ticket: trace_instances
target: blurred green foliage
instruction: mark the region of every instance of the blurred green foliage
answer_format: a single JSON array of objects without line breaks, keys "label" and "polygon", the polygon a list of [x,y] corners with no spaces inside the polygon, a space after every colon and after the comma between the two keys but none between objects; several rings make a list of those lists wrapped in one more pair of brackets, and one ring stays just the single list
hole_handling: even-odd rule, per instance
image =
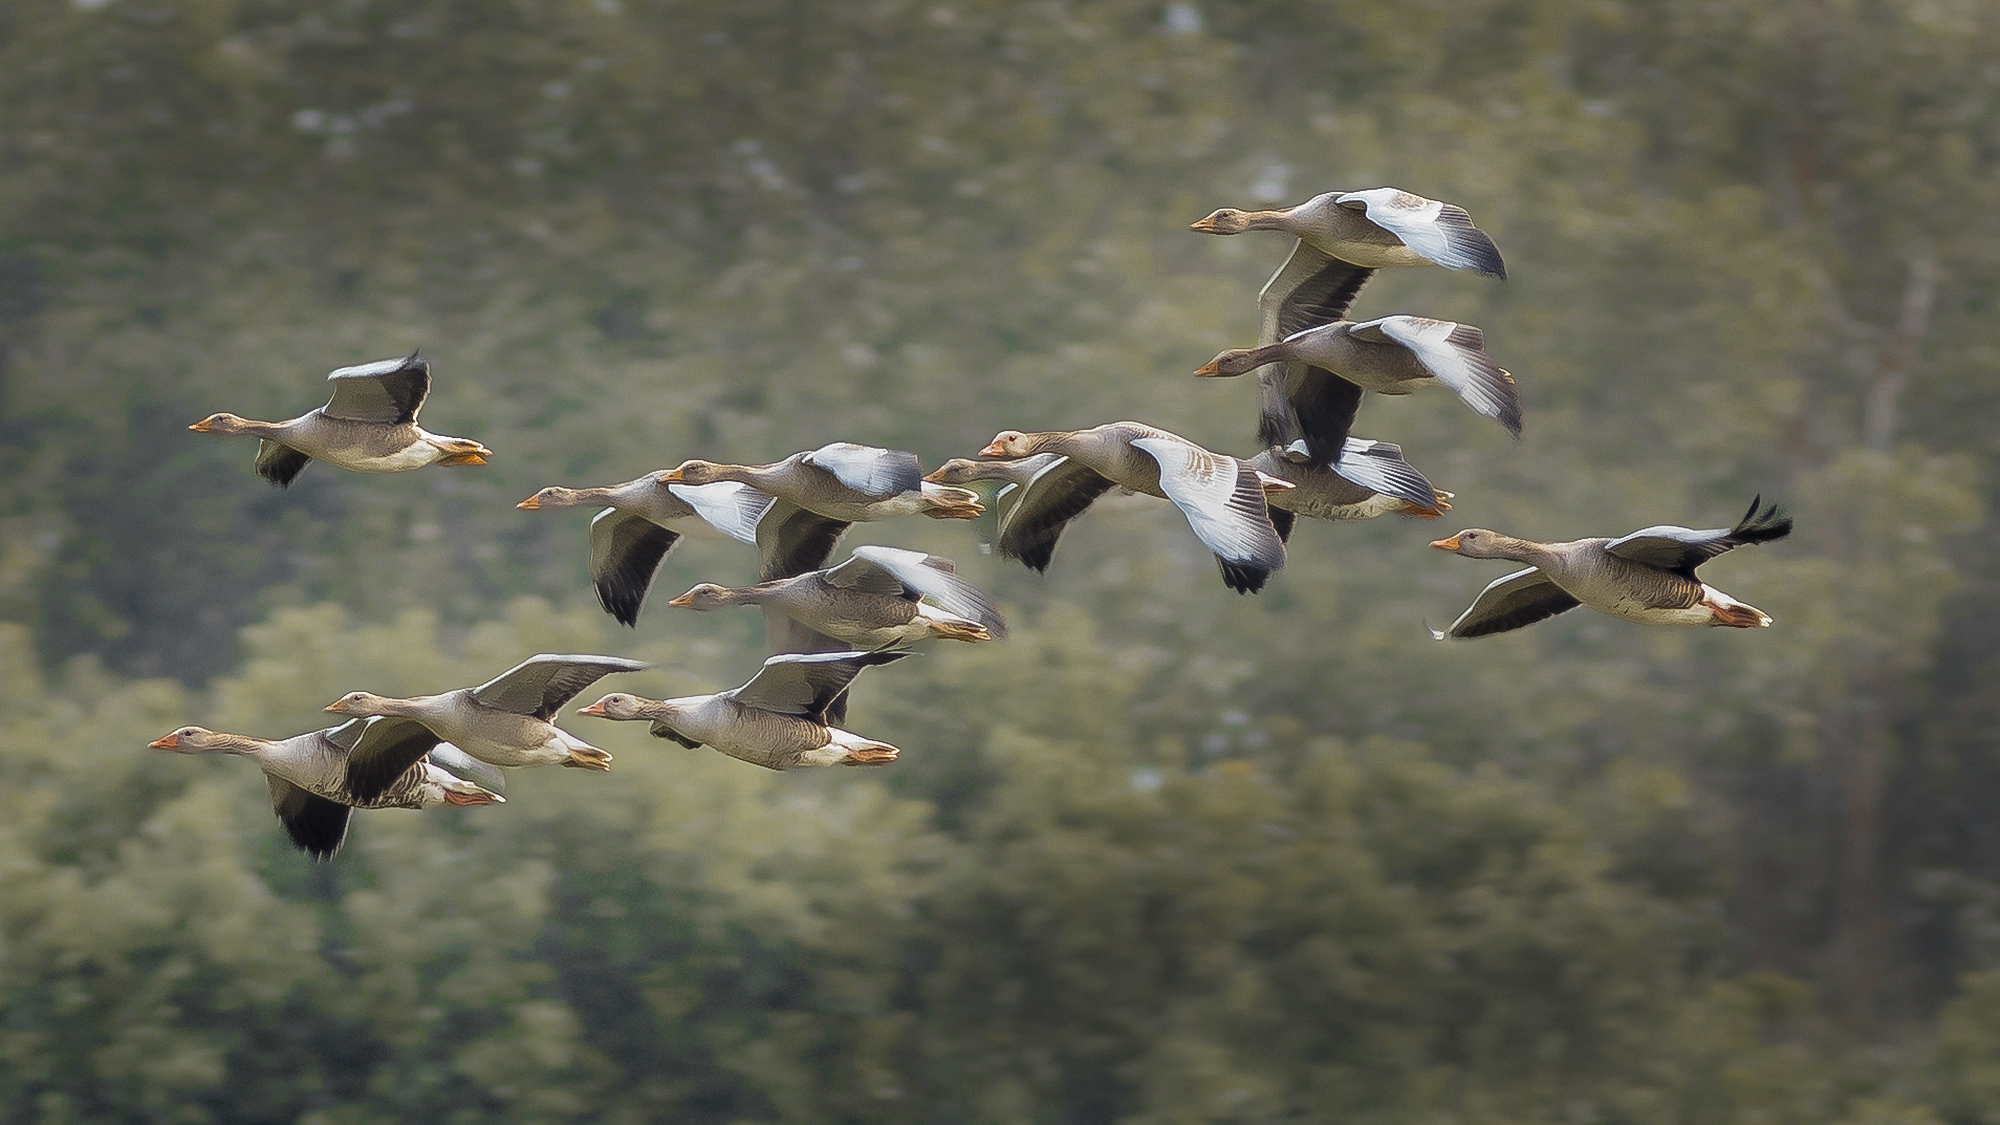
[{"label": "blurred green foliage", "polygon": [[[2000,256],[2000,10],[1968,0],[1556,0],[804,3],[610,0],[19,0],[0,9],[0,1120],[539,1120],[1035,1122],[1999,1122],[2000,584],[1992,493]],[[342,691],[419,692],[478,682],[535,651],[612,651],[662,662],[629,686],[657,696],[741,683],[760,656],[753,615],[677,616],[656,598],[634,634],[613,628],[588,595],[582,515],[511,509],[541,485],[610,483],[696,455],[758,462],[838,438],[965,456],[1000,428],[1066,428],[1133,416],[1242,453],[1254,432],[1249,388],[1186,377],[1213,353],[1254,339],[1254,294],[1284,245],[1184,231],[1207,211],[1387,183],[1464,204],[1507,254],[1508,284],[1426,270],[1378,275],[1355,307],[1477,322],[1528,402],[1524,443],[1437,396],[1369,402],[1358,422],[1459,496],[1444,524],[1302,525],[1287,568],[1259,598],[1232,598],[1171,510],[1102,510],[1078,522],[1046,580],[977,556],[961,525],[874,525],[852,538],[944,552],[1008,605],[1015,638],[934,652],[861,681],[852,726],[905,747],[890,769],[781,777],[598,724],[616,772],[519,774],[501,808],[363,814],[337,863],[313,867],[283,845],[250,765],[149,755],[143,743],[184,722],[272,737],[312,729]],[[1793,539],[1719,560],[1704,576],[1778,619],[1766,633],[1648,631],[1584,612],[1490,641],[1440,647],[1425,637],[1499,570],[1423,551],[1439,532],[1477,524],[1544,539],[1729,521],[1757,491],[1794,509]],[[251,445],[183,432],[213,410],[282,419],[318,404],[323,371],[421,346],[436,366],[427,423],[497,449],[491,467],[365,478],[316,467],[281,494],[250,475]],[[655,592],[749,576],[747,551],[692,542],[670,557]]]}]

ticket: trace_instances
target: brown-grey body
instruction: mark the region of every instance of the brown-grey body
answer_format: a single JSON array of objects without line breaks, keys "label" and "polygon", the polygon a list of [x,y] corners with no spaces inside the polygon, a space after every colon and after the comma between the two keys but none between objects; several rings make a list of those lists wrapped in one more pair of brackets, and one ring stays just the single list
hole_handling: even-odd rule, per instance
[{"label": "brown-grey body", "polygon": [[841,566],[745,587],[731,588],[702,583],[671,601],[672,606],[701,610],[738,605],[759,605],[805,627],[815,638],[830,638],[834,644],[808,643],[789,651],[821,651],[832,648],[869,649],[913,643],[935,637],[979,642],[1006,634],[1004,622],[989,595],[957,576],[950,560],[920,552],[875,546],[862,546]]},{"label": "brown-grey body", "polygon": [[[1390,513],[1401,513],[1431,520],[1449,510],[1451,494],[1436,489],[1400,456],[1400,448],[1391,444],[1350,438],[1338,471],[1292,460],[1274,449],[1264,451],[1246,462],[1259,472],[1292,484],[1293,488],[1268,494],[1266,498],[1281,534],[1289,535],[1291,515],[1334,521],[1363,520]],[[1372,488],[1350,479],[1348,473],[1373,479],[1380,488]],[[1428,503],[1417,503],[1411,496],[1425,497]]]}]

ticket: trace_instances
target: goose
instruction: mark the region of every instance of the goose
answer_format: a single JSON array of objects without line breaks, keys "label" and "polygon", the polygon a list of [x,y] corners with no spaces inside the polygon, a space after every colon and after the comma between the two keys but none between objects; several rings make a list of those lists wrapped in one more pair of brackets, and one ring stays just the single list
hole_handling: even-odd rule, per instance
[{"label": "goose", "polygon": [[[1355,297],[1376,268],[1430,264],[1506,279],[1506,268],[1490,238],[1474,226],[1463,208],[1389,187],[1359,192],[1328,192],[1287,210],[1250,212],[1224,208],[1191,225],[1192,230],[1228,236],[1248,230],[1275,230],[1296,236],[1292,253],[1259,294],[1260,345],[1272,344],[1306,329],[1344,319]],[[1260,442],[1285,447],[1290,458],[1324,464],[1305,442],[1306,431],[1286,401],[1285,386],[1307,377],[1297,361],[1259,375]],[[1337,458],[1342,450],[1321,448]]]},{"label": "goose", "polygon": [[1445,384],[1479,414],[1498,420],[1518,439],[1522,428],[1521,409],[1513,378],[1484,352],[1484,333],[1474,326],[1401,314],[1362,323],[1340,321],[1298,332],[1273,345],[1224,351],[1194,373],[1199,377],[1233,377],[1272,363],[1285,363],[1284,399],[1303,429],[1311,464],[1330,465],[1338,462],[1364,390],[1385,394],[1407,394],[1420,387]]},{"label": "goose", "polygon": [[1698,580],[1697,567],[1735,547],[1780,540],[1790,533],[1793,523],[1773,504],[1762,508],[1759,495],[1734,527],[1696,530],[1674,525],[1651,526],[1617,539],[1592,538],[1554,544],[1517,539],[1484,529],[1469,529],[1430,545],[1468,557],[1509,559],[1530,565],[1491,583],[1447,631],[1431,630],[1436,639],[1476,637],[1520,628],[1582,605],[1642,624],[1759,628],[1771,625],[1770,616]]},{"label": "goose", "polygon": [[[350,692],[326,707],[325,711],[358,716],[391,716],[411,719],[474,758],[496,766],[518,767],[552,765],[609,771],[611,755],[558,728],[550,721],[560,707],[604,675],[645,669],[647,664],[610,656],[538,654],[483,685],[426,696],[391,698],[360,691]],[[374,797],[424,752],[415,738],[392,744],[359,747],[349,758],[349,789],[364,800]]]},{"label": "goose", "polygon": [[[455,775],[479,776],[483,767],[448,745],[440,744],[420,726],[400,720],[358,719],[333,727],[276,741],[216,732],[197,726],[184,726],[148,744],[151,749],[181,753],[229,753],[251,757],[266,775],[273,808],[294,846],[319,860],[331,857],[345,840],[351,809],[425,809],[441,805],[476,806],[505,802],[499,792]],[[348,766],[357,744],[396,746],[414,734],[424,747],[372,797],[358,798],[348,786]]]},{"label": "goose", "polygon": [[592,520],[590,531],[590,573],[602,607],[620,623],[633,628],[652,581],[663,559],[684,534],[712,529],[744,543],[755,545],[757,524],[775,502],[770,496],[735,481],[721,481],[706,485],[661,484],[656,473],[608,487],[574,489],[552,485],[515,505],[521,510],[606,505]]},{"label": "goose", "polygon": [[288,487],[313,458],[359,473],[401,472],[429,465],[484,465],[492,452],[475,440],[431,434],[415,423],[430,390],[429,364],[413,351],[409,356],[334,370],[327,376],[334,389],[326,405],[289,421],[273,423],[246,419],[230,413],[216,413],[188,427],[192,431],[225,435],[247,434],[260,438],[255,467],[258,474],[278,487]]},{"label": "goose", "polygon": [[1005,635],[1005,624],[989,595],[957,576],[950,560],[916,551],[877,546],[861,546],[840,566],[745,587],[731,588],[709,583],[699,584],[667,604],[700,611],[736,605],[761,605],[848,649],[876,649],[918,642],[935,637],[976,643]]},{"label": "goose", "polygon": [[975,519],[985,511],[974,491],[925,480],[920,460],[912,453],[838,441],[770,464],[749,466],[691,460],[656,477],[663,484],[699,485],[732,480],[774,497],[778,501],[757,523],[760,582],[795,576],[823,567],[841,536],[852,523],[921,514],[934,518]]},{"label": "goose", "polygon": [[1289,483],[1295,487],[1266,493],[1271,519],[1281,539],[1288,539],[1297,516],[1337,521],[1369,519],[1392,511],[1431,520],[1450,510],[1452,494],[1437,489],[1403,458],[1398,444],[1348,437],[1342,459],[1331,469],[1304,464],[1286,457],[1275,447],[1253,456],[1247,463],[1262,475]]},{"label": "goose", "polygon": [[705,743],[732,757],[774,770],[837,765],[880,765],[897,759],[898,748],[829,725],[825,710],[864,668],[889,663],[909,655],[908,651],[888,651],[774,655],[766,660],[759,673],[741,687],[718,693],[656,701],[621,693],[609,694],[577,713],[614,720],[650,720],[653,736],[670,739],[694,750]]},{"label": "goose", "polygon": [[1205,449],[1177,435],[1136,422],[1121,421],[1086,430],[1030,433],[1003,430],[980,452],[981,457],[1022,458],[1048,452],[1063,455],[1036,473],[1004,518],[1000,531],[1000,552],[1038,571],[1046,571],[1057,540],[1069,523],[1114,486],[1169,500],[1181,509],[1198,538],[1215,553],[1226,585],[1240,593],[1256,592],[1285,561],[1284,544],[1272,523],[1265,493],[1293,488],[1290,483],[1262,476],[1240,460]]}]

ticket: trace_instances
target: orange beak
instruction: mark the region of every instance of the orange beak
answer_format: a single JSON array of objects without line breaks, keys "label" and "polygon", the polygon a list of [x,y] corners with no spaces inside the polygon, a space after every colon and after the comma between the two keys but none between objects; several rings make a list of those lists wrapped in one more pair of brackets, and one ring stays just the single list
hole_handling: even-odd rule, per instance
[{"label": "orange beak", "polygon": [[1449,537],[1451,538],[1434,541],[1429,545],[1433,548],[1448,551],[1457,551],[1460,545],[1458,536]]},{"label": "orange beak", "polygon": [[345,713],[345,706],[339,700],[326,706],[323,710],[327,712],[340,713]]},{"label": "orange beak", "polygon": [[1220,375],[1219,364],[1213,360],[1193,372],[1196,377],[1216,377]]},{"label": "orange beak", "polygon": [[996,439],[983,448],[978,455],[984,457],[1004,457],[1009,455],[1002,443]]},{"label": "orange beak", "polygon": [[601,702],[598,702],[579,709],[576,713],[580,715],[599,717],[609,717]]},{"label": "orange beak", "polygon": [[516,504],[516,508],[520,510],[537,510],[542,506],[537,496],[532,496]]},{"label": "orange beak", "polygon": [[1217,227],[1212,221],[1212,217],[1206,217],[1189,225],[1189,230],[1206,233],[1218,233]]},{"label": "orange beak", "polygon": [[656,479],[657,483],[666,484],[682,483],[683,478],[681,470],[677,468],[660,473]]},{"label": "orange beak", "polygon": [[689,607],[692,603],[692,591],[673,598],[666,604],[671,607]]},{"label": "orange beak", "polygon": [[205,419],[190,425],[188,429],[195,432],[209,432],[211,428],[209,420]]},{"label": "orange beak", "polygon": [[926,475],[922,478],[924,481],[934,483],[946,483],[941,479],[945,471],[941,468]]},{"label": "orange beak", "polygon": [[178,748],[179,744],[178,734],[169,734],[148,744],[150,749],[161,750],[173,750]]}]

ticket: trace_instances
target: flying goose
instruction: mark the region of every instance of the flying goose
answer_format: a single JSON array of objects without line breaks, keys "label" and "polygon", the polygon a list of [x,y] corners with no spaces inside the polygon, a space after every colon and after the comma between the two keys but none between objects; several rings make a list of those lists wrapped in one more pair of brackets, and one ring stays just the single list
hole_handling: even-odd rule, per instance
[{"label": "flying goose", "polygon": [[184,726],[148,744],[152,749],[182,753],[230,753],[251,757],[266,774],[273,808],[294,846],[317,859],[327,859],[339,849],[346,834],[351,809],[423,809],[441,805],[474,806],[504,802],[498,792],[454,775],[454,770],[476,777],[481,766],[433,738],[374,795],[360,799],[348,787],[348,765],[357,743],[396,742],[399,737],[393,727],[404,720],[386,720],[393,729],[380,730],[383,720],[353,720],[345,724],[276,741],[216,732],[197,726]]},{"label": "flying goose", "polygon": [[774,770],[836,765],[876,765],[894,761],[899,751],[894,746],[864,738],[828,724],[826,709],[864,668],[889,663],[908,655],[907,651],[889,651],[775,655],[767,659],[759,673],[741,687],[718,693],[655,701],[620,693],[607,695],[577,713],[616,720],[650,720],[653,736],[671,739],[691,749],[707,744],[732,757]]},{"label": "flying goose", "polygon": [[284,488],[315,458],[357,473],[382,473],[406,471],[428,465],[483,465],[492,452],[477,441],[431,434],[415,423],[430,390],[429,364],[413,351],[408,357],[333,370],[327,378],[335,387],[326,405],[292,420],[276,423],[251,420],[220,412],[189,426],[190,431],[228,435],[247,434],[260,438],[255,467],[260,476]]},{"label": "flying goose", "polygon": [[1406,394],[1419,387],[1443,383],[1478,413],[1499,421],[1518,438],[1522,427],[1521,407],[1512,376],[1485,354],[1483,331],[1473,326],[1413,316],[1393,316],[1366,322],[1341,321],[1301,331],[1273,345],[1224,351],[1194,373],[1199,377],[1234,377],[1271,363],[1285,363],[1284,398],[1304,428],[1311,464],[1337,464],[1364,389],[1384,394]]},{"label": "flying goose", "polygon": [[[569,767],[608,771],[612,756],[556,727],[551,721],[558,708],[607,673],[643,670],[647,664],[609,656],[538,654],[481,686],[410,698],[388,698],[361,691],[350,692],[325,708],[328,712],[365,716],[393,716],[415,720],[441,741],[450,742],[470,756],[491,765],[515,767],[559,764]],[[381,792],[427,749],[414,738],[376,747],[360,746],[349,756],[348,789],[365,800]]]},{"label": "flying goose", "polygon": [[917,551],[862,545],[840,566],[735,589],[704,582],[672,600],[668,605],[702,611],[720,607],[753,604],[773,610],[848,649],[876,649],[938,637],[973,642],[1005,636],[1005,625],[990,596],[957,576],[952,561]]},{"label": "flying goose", "polygon": [[974,491],[925,481],[921,463],[915,454],[840,441],[769,464],[749,466],[691,460],[658,476],[660,483],[697,485],[736,480],[778,500],[758,522],[759,580],[766,581],[794,576],[821,568],[850,524],[922,513],[933,518],[975,519],[985,511]]},{"label": "flying goose", "polygon": [[1271,519],[1280,537],[1288,540],[1297,516],[1337,521],[1369,519],[1392,511],[1432,520],[1451,508],[1451,494],[1437,489],[1402,457],[1400,445],[1349,437],[1341,460],[1331,469],[1295,462],[1274,447],[1256,455],[1246,463],[1263,475],[1291,483],[1295,487],[1266,493]]},{"label": "flying goose", "polygon": [[593,518],[590,530],[590,572],[603,609],[624,625],[633,627],[653,579],[663,559],[684,534],[713,529],[739,541],[755,545],[757,524],[773,505],[772,497],[732,480],[705,485],[661,484],[657,472],[632,481],[607,487],[578,489],[550,486],[516,505],[518,509],[564,508],[599,504],[607,506]]},{"label": "flying goose", "polygon": [[1284,565],[1284,544],[1270,518],[1265,493],[1294,487],[1286,481],[1264,477],[1238,459],[1209,451],[1180,436],[1129,420],[1078,431],[1027,433],[1003,430],[979,453],[983,457],[1024,458],[1047,452],[1063,456],[1035,473],[1003,520],[1000,532],[1001,553],[1043,572],[1066,525],[1114,486],[1169,500],[1179,507],[1197,536],[1216,556],[1226,585],[1244,594],[1260,590],[1270,574]]},{"label": "flying goose", "polygon": [[1738,546],[1776,541],[1791,533],[1792,521],[1773,504],[1760,510],[1760,495],[1734,527],[1702,530],[1658,524],[1617,539],[1593,538],[1561,543],[1543,543],[1517,539],[1484,529],[1468,529],[1430,546],[1474,558],[1501,558],[1531,564],[1490,584],[1447,631],[1432,631],[1435,638],[1468,638],[1518,629],[1581,605],[1644,624],[1754,628],[1770,626],[1771,617],[1698,580],[1697,567]]},{"label": "flying goose", "polygon": [[[1351,304],[1376,267],[1431,264],[1506,278],[1505,266],[1489,237],[1472,225],[1465,209],[1391,188],[1357,192],[1329,192],[1287,210],[1253,212],[1224,208],[1191,225],[1193,230],[1226,236],[1248,230],[1276,230],[1296,236],[1293,252],[1260,292],[1260,345],[1272,344],[1306,329],[1344,319]],[[1305,378],[1302,362],[1290,361],[1284,368],[1259,374],[1260,442],[1286,448],[1288,457],[1325,465],[1339,456],[1338,442],[1320,444],[1321,457],[1314,457],[1305,441],[1308,431],[1286,400],[1285,386]]]}]

